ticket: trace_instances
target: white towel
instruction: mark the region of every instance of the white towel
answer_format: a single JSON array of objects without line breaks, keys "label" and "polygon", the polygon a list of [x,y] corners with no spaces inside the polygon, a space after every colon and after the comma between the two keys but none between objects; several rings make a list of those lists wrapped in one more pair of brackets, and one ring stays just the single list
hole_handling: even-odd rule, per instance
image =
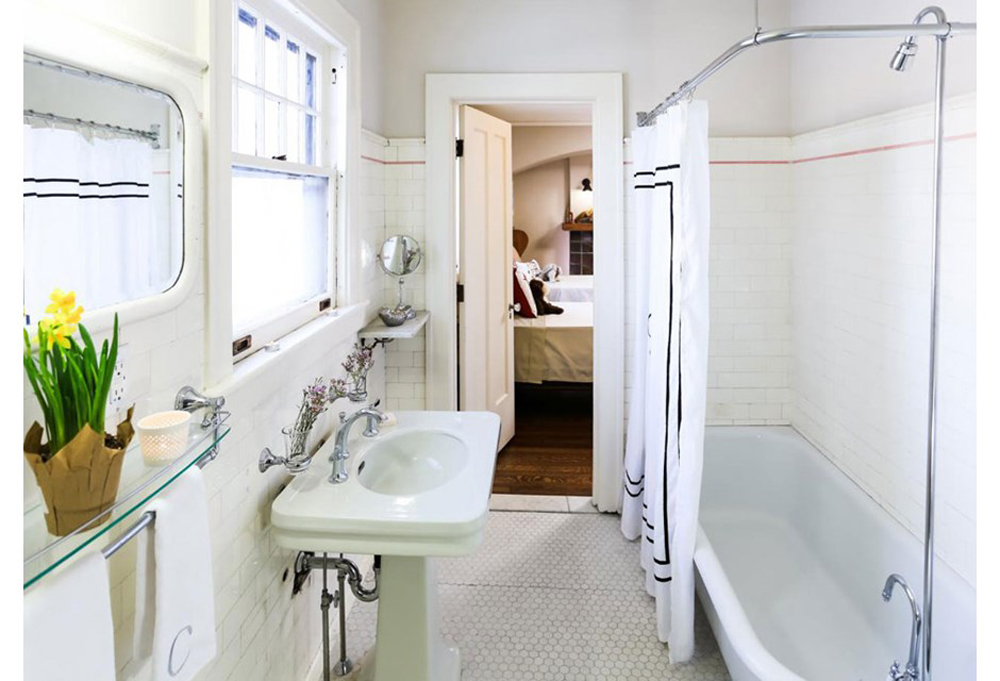
[{"label": "white towel", "polygon": [[62,571],[46,576],[24,595],[24,681],[115,681],[114,636],[111,609],[109,580],[105,558],[98,551],[78,557]]},{"label": "white towel", "polygon": [[155,521],[150,529],[139,535],[137,574],[135,637],[138,658],[151,656],[153,681],[188,681],[216,656],[213,576],[204,483],[200,469],[192,467],[170,485],[166,491],[147,506],[147,510],[156,512]]}]

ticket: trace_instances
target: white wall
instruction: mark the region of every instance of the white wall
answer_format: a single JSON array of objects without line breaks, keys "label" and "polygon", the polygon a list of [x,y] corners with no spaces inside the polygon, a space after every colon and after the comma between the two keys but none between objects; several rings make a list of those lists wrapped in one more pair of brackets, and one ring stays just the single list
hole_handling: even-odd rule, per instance
[{"label": "white wall", "polygon": [[[929,144],[828,158],[817,157],[931,139],[932,121],[928,106],[863,120],[793,138],[793,157],[802,161],[793,166],[793,247],[792,264],[794,426],[917,537],[923,537],[930,287],[930,175],[933,149]],[[975,452],[975,296],[975,152],[975,99],[969,96],[948,103],[945,134],[964,136],[945,144],[939,392],[937,551],[944,560],[975,587]]]},{"label": "white wall", "polygon": [[[424,210],[425,196],[424,163],[425,154],[423,139],[403,139],[389,140],[381,137],[381,154],[364,159],[367,165],[382,166],[384,178],[385,232],[387,237],[397,234],[406,234],[415,238],[422,246],[426,247]],[[394,341],[385,347],[386,407],[391,410],[422,410],[425,405],[425,332],[421,331],[416,338]],[[426,309],[425,296],[426,260],[417,271],[406,278],[404,301],[418,309]],[[397,279],[383,275],[383,305],[394,306],[398,299]]]},{"label": "white wall", "polygon": [[551,262],[559,265],[565,272],[569,272],[569,232],[563,230],[561,226],[564,220],[569,197],[568,160],[562,159],[541,165],[514,175],[513,180],[513,195],[514,227],[525,232],[530,239],[522,257],[523,261],[537,260],[543,267]]},{"label": "white wall", "polygon": [[384,80],[383,62],[384,46],[383,40],[384,26],[384,2],[380,0],[340,0],[340,4],[358,21],[361,32],[361,56],[362,126],[369,131],[380,133],[383,128],[383,102]]},{"label": "white wall", "polygon": [[[626,131],[634,125],[634,112],[649,109],[730,45],[753,32],[753,6],[751,0],[705,0],[696,3],[649,0],[610,2],[603,0],[506,0],[502,2],[455,2],[451,0],[384,0],[384,125],[381,133],[391,138],[424,136],[424,75],[430,72],[621,72],[625,73]],[[714,136],[787,134],[788,121],[788,66],[785,46],[776,46],[746,55],[698,91],[712,104],[711,131]],[[787,24],[789,0],[772,0],[762,3],[762,19],[768,26]]]},{"label": "white wall", "polygon": [[[710,250],[710,326],[706,423],[710,425],[773,425],[789,423],[792,398],[790,387],[790,307],[789,303],[790,251],[789,141],[785,138],[716,138],[710,140],[711,243]],[[632,165],[626,165],[626,419],[628,414],[635,322],[635,234]],[[626,144],[626,160],[631,158],[631,144]]]},{"label": "white wall", "polygon": [[[935,39],[919,39],[919,53],[903,73],[892,72],[888,64],[900,40],[889,38],[881,39],[797,41],[792,47],[790,69],[790,133],[796,134],[932,101],[934,90]],[[790,21],[796,25],[888,23],[911,23],[917,12],[929,4],[924,0],[796,0],[790,4]],[[946,89],[949,96],[975,91],[976,81],[976,36],[960,36],[948,41]],[[941,4],[951,21],[976,22],[976,0],[949,0]]]},{"label": "white wall", "polygon": [[[218,389],[227,396],[227,407],[233,412],[232,431],[222,444],[219,457],[204,469],[208,497],[218,656],[197,678],[201,681],[301,681],[320,648],[319,580],[313,578],[303,594],[291,598],[291,581],[282,581],[283,572],[292,567],[295,552],[278,549],[270,533],[269,506],[289,477],[276,468],[263,475],[256,470],[261,447],[282,451],[280,428],[293,421],[303,386],[318,376],[331,377],[343,374],[340,366],[366,317],[362,311],[350,323],[334,324],[322,320],[285,338],[278,354],[245,359],[247,370]],[[200,217],[184,226],[195,233],[195,247],[186,254],[185,266],[198,273],[190,297],[174,310],[142,321],[122,317],[121,339],[127,346],[126,370],[130,400],[137,402],[137,418],[150,412],[171,408],[174,394],[184,384],[204,386],[205,349],[208,342],[205,319],[204,247],[205,225]],[[86,5],[87,21],[95,17],[110,24],[112,31],[151,36],[182,55],[175,63],[155,46],[149,51],[128,40],[119,48],[113,35],[102,33],[99,40],[83,29],[83,18],[73,18],[77,3],[36,1],[34,7],[54,9],[54,17],[43,16],[38,25],[47,31],[55,22],[69,19],[88,48],[97,44],[101,53],[164,67],[190,92],[197,110],[189,135],[206,135],[208,119],[207,75],[190,69],[184,56],[207,60],[208,4],[201,2],[155,2],[131,3],[106,0]],[[119,679],[136,679],[143,661],[132,657],[132,630],[135,612],[135,548],[131,544],[109,562]],[[366,201],[375,211],[359,211],[360,221],[350,227],[370,254],[385,235],[379,203],[383,188],[381,178],[366,188],[377,196]],[[360,272],[361,296],[380,301],[385,282],[373,273],[374,264],[354,263]],[[371,399],[384,398],[384,355],[380,350],[368,384]],[[208,189],[193,182],[186,185],[185,198],[204,206]],[[25,392],[25,425],[39,415],[29,388]],[[329,435],[335,423],[331,412],[317,427],[317,435]],[[334,409],[348,408],[342,401]]]}]

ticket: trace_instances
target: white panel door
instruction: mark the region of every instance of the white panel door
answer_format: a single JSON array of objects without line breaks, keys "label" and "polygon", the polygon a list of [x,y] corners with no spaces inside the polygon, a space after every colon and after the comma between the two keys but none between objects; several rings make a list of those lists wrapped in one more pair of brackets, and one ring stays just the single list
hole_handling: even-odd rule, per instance
[{"label": "white panel door", "polygon": [[459,304],[460,408],[467,411],[479,410],[496,412],[501,418],[500,448],[514,436],[514,373],[512,292],[512,232],[513,216],[510,124],[469,106],[462,106],[460,114],[460,135],[465,144],[460,169],[460,282],[464,287],[464,302]]}]

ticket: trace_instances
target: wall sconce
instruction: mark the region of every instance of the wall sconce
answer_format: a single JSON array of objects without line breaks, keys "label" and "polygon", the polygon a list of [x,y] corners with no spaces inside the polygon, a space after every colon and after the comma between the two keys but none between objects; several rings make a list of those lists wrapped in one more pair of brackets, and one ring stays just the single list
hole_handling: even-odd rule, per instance
[{"label": "wall sconce", "polygon": [[591,180],[588,178],[583,178],[581,182],[582,182],[582,191],[592,191]]}]

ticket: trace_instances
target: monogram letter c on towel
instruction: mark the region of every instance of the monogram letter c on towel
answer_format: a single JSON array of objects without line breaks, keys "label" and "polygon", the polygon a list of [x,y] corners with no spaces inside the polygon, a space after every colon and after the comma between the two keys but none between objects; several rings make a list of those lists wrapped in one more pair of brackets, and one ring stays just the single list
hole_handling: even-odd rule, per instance
[{"label": "monogram letter c on towel", "polygon": [[190,650],[188,650],[183,660],[175,670],[174,665],[174,654],[178,641],[183,634],[188,634],[189,636],[193,634],[193,629],[191,625],[187,625],[180,630],[174,638],[172,643],[168,660],[168,672],[172,678],[178,675],[185,665],[190,657]]}]

